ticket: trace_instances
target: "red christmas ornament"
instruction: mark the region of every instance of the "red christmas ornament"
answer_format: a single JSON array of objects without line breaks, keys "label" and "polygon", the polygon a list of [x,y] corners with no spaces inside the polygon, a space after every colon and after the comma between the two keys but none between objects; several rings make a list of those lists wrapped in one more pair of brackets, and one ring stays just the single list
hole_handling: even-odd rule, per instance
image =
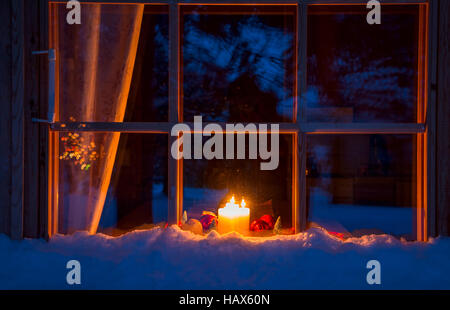
[{"label": "red christmas ornament", "polygon": [[214,219],[216,219],[216,216],[211,214],[203,214],[200,219],[200,223],[201,223],[204,230],[207,231],[210,227],[213,222]]},{"label": "red christmas ornament", "polygon": [[270,228],[268,223],[260,219],[256,219],[258,220],[255,220],[251,223],[250,228],[251,231],[258,231],[267,230],[271,229]]},{"label": "red christmas ornament", "polygon": [[270,215],[263,215],[262,217],[256,220],[252,221],[250,228],[251,232],[252,231],[273,230],[275,222],[274,218]]},{"label": "red christmas ornament", "polygon": [[273,229],[275,224],[275,219],[270,215],[264,215],[259,219],[267,223],[269,227],[268,229]]}]

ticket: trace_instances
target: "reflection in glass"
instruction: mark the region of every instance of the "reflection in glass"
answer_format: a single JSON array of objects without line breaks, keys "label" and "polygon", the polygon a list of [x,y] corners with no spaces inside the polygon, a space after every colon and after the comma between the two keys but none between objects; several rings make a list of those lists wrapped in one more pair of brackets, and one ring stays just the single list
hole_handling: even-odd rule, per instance
[{"label": "reflection in glass", "polygon": [[262,122],[293,121],[294,102],[295,62],[296,38],[295,34],[296,6],[215,6],[182,6],[182,74],[183,96],[183,113],[185,121],[193,121],[194,115],[203,115],[206,121],[229,121]]},{"label": "reflection in glass", "polygon": [[[149,134],[130,134],[82,132],[78,133],[60,133],[58,210],[59,216],[59,233],[70,233],[81,230],[87,230],[91,232],[100,232],[115,235],[134,229],[143,228],[149,228],[156,224],[167,221],[168,208],[167,191],[167,135]],[[120,136],[117,153],[110,151],[111,141]]]},{"label": "reflection in glass", "polygon": [[338,122],[415,122],[417,110],[419,43],[419,5],[387,5],[383,7],[381,25],[369,25],[366,20],[368,11],[365,5],[309,5],[308,12],[307,92],[305,96],[307,103],[307,121]]},{"label": "reflection in glass", "polygon": [[415,191],[416,185],[415,162],[415,135],[309,135],[307,141],[307,190],[309,221],[332,231],[356,236],[374,233],[386,233],[411,238],[416,200]]},{"label": "reflection in glass", "polygon": [[144,11],[139,42],[128,101],[124,122],[161,122],[168,121],[168,14],[168,10],[167,6],[159,5],[146,5]]}]

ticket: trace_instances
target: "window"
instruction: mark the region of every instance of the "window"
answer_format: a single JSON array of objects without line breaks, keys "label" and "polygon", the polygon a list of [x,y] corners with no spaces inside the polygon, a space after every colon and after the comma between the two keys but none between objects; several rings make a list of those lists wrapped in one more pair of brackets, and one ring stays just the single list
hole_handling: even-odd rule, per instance
[{"label": "window", "polygon": [[306,136],[306,156],[308,220],[311,225],[317,224],[332,231],[355,236],[374,233],[388,233],[409,239],[424,238],[422,212],[425,208],[421,195],[424,186],[422,178],[424,137],[420,128],[414,125],[424,122],[426,37],[426,5],[398,4],[383,5],[382,24],[357,23],[368,14],[364,5],[308,5],[307,32],[307,70],[303,116],[306,127],[311,126],[312,132]]},{"label": "window", "polygon": [[[65,21],[65,5],[54,1],[49,4],[50,30],[50,48],[57,50],[55,122],[50,131],[50,194],[51,232],[68,233],[80,229],[117,235],[132,229],[179,222],[184,210],[192,217],[199,217],[203,211],[215,211],[232,194],[242,195],[251,200],[256,214],[271,214],[282,219],[283,228],[297,232],[316,224],[330,231],[358,235],[372,233],[388,233],[412,239],[426,239],[425,124],[426,99],[427,23],[427,3],[398,3],[383,6],[383,23],[375,26],[366,24],[366,2],[342,1],[346,5],[293,3],[279,4],[141,4],[83,3],[83,24],[69,26]],[[196,115],[202,115],[204,123],[280,123],[280,165],[276,170],[266,173],[255,169],[256,160],[176,160],[171,157],[170,146],[177,139],[169,134],[176,123],[192,123]],[[247,141],[253,133],[246,133]]]}]

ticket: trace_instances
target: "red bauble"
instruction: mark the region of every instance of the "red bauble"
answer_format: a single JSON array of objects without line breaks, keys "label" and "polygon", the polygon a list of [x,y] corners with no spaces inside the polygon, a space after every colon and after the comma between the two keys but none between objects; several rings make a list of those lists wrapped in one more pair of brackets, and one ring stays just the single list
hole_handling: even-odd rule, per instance
[{"label": "red bauble", "polygon": [[253,231],[272,230],[273,230],[275,223],[275,222],[274,218],[270,215],[263,215],[262,217],[258,219],[253,221],[250,226],[250,230]]},{"label": "red bauble", "polygon": [[263,220],[262,219],[258,219],[256,220],[255,220],[251,223],[250,228],[251,231],[256,231],[269,230],[270,228],[269,224]]},{"label": "red bauble", "polygon": [[275,219],[270,215],[264,215],[259,219],[261,220],[268,224],[269,229],[273,229],[275,224]]},{"label": "red bauble", "polygon": [[211,214],[203,214],[200,219],[200,223],[201,223],[203,228],[205,231],[209,230],[210,227],[214,219],[217,217]]}]

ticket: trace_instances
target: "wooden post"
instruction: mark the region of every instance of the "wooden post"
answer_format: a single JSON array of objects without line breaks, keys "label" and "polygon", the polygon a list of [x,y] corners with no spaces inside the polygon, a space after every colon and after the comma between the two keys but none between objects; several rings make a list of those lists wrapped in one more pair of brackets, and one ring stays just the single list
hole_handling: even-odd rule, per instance
[{"label": "wooden post", "polygon": [[424,47],[425,51],[419,54],[423,54],[429,56],[425,60],[427,62],[428,74],[426,78],[427,84],[425,85],[426,89],[424,101],[426,102],[426,119],[427,127],[426,136],[425,171],[426,175],[424,176],[426,197],[425,195],[426,215],[426,219],[427,237],[434,237],[437,235],[436,218],[436,155],[436,84],[437,58],[437,43],[438,35],[437,31],[438,17],[438,1],[431,0],[429,4],[428,10],[427,29],[429,34],[424,37],[429,39]]},{"label": "wooden post", "polygon": [[39,135],[39,125],[31,120],[39,115],[39,95],[40,91],[39,78],[39,56],[32,55],[33,51],[39,50],[39,1],[24,1],[24,44],[23,48],[24,52],[24,78],[25,82],[24,97],[24,203],[24,237],[35,238],[39,237]]},{"label": "wooden post", "polygon": [[11,236],[14,240],[23,238],[23,222],[24,200],[24,174],[23,170],[24,158],[24,71],[24,0],[14,0],[12,3],[12,29],[11,33],[12,55],[12,89],[11,112],[11,150],[12,154],[11,173]]},{"label": "wooden post", "polygon": [[449,175],[450,164],[450,72],[450,1],[446,0],[440,0],[438,14],[439,14],[438,71],[437,92],[437,150],[436,154],[437,176],[437,200],[438,234],[450,236],[450,173]]},{"label": "wooden post", "polygon": [[[179,80],[178,82],[179,75],[178,71],[179,67],[179,10],[178,5],[175,1],[169,5],[169,38],[171,38],[169,41],[169,123],[175,123],[181,120],[181,116],[179,104]],[[169,224],[177,224],[180,219],[180,214],[182,206],[180,202],[180,182],[179,172],[181,160],[175,160],[171,154],[171,146],[177,137],[172,137],[169,128],[168,141],[168,209],[168,220]]]},{"label": "wooden post", "polygon": [[[41,123],[39,125],[39,237],[42,238],[47,239],[51,236],[50,229],[49,196],[48,192],[49,178],[49,126]],[[39,50],[45,50],[49,48],[49,13],[48,0],[39,0],[39,30],[40,34],[39,39]],[[42,90],[48,89],[49,82],[48,79],[48,60],[39,56],[39,88]],[[39,118],[44,119],[47,114],[47,110],[48,95],[46,91],[40,91],[39,94]]]},{"label": "wooden post", "polygon": [[11,57],[11,37],[6,34],[11,33],[11,7],[12,1],[0,1],[0,19],[3,21],[0,24],[0,33],[4,34],[0,38],[0,97],[2,101],[0,105],[0,140],[2,147],[0,147],[0,160],[2,164],[0,168],[0,233],[10,234],[10,212],[11,198],[10,194],[11,188],[11,160],[10,156],[11,138],[11,78],[12,74]]},{"label": "wooden post", "polygon": [[306,230],[308,218],[307,220],[306,185],[306,132],[302,131],[301,124],[306,123],[306,100],[305,95],[307,88],[307,38],[307,5],[299,0],[297,14],[297,42],[298,51],[297,90],[297,97],[296,120],[298,132],[295,136],[295,148],[294,150],[296,158],[295,172],[296,178],[295,183],[296,191],[294,196],[297,206],[295,214],[295,233]]}]

